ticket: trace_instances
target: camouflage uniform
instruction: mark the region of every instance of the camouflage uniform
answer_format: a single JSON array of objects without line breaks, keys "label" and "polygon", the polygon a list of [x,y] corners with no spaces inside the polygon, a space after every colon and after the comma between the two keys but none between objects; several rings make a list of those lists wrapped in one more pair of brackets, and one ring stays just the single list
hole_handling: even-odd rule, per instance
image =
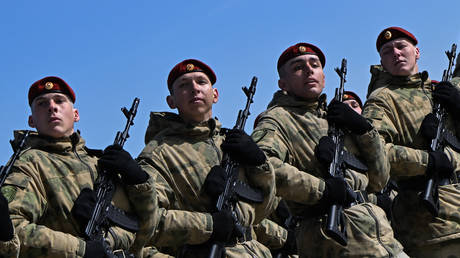
[{"label": "camouflage uniform", "polygon": [[[158,113],[152,112],[145,139],[146,146],[138,158],[142,168],[155,177],[159,205],[164,210],[152,243],[163,251],[167,249],[170,254],[176,254],[183,245],[197,245],[205,243],[212,236],[213,222],[210,212],[215,209],[215,204],[201,189],[207,175],[213,166],[220,165],[222,157],[222,152],[220,146],[225,137],[221,134],[221,123],[214,119],[194,125],[186,124],[176,113]],[[245,180],[262,191],[265,197],[264,202],[256,205],[243,202],[237,202],[237,213],[242,224],[247,227],[259,222],[265,217],[270,210],[274,199],[274,174],[269,164],[266,163],[260,166],[245,170],[240,179]],[[236,243],[238,244],[226,248],[228,257],[261,257],[269,257],[270,253],[266,248],[255,240]],[[196,248],[192,247],[194,256],[202,257],[210,253],[209,245]],[[190,257],[191,253],[186,256]]]},{"label": "camouflage uniform", "polygon": [[[393,205],[393,224],[397,238],[402,242],[408,254],[412,256],[430,257],[429,251],[451,243],[457,249],[451,253],[457,255],[460,251],[460,187],[458,183],[439,187],[439,196],[440,208],[438,217],[433,218],[420,201],[417,192],[422,190],[425,182],[424,176],[428,163],[428,149],[430,144],[421,134],[420,127],[425,116],[432,112],[431,79],[422,82],[421,75],[417,74],[407,77],[392,76],[378,66],[373,66],[373,81],[371,81],[370,90],[375,89],[370,95],[364,108],[363,115],[372,121],[374,126],[380,133],[382,140],[386,143],[385,150],[382,154],[386,156],[391,166],[391,177],[398,183],[400,190]],[[444,150],[452,164],[457,175],[460,169],[460,155],[447,146]],[[446,122],[446,128],[455,133],[459,137],[458,123],[449,118]],[[458,84],[457,78],[452,81]]]},{"label": "camouflage uniform", "polygon": [[12,240],[6,242],[0,241],[0,257],[5,258],[16,258],[19,256],[20,246],[20,242],[18,237],[17,234],[14,234],[14,236]]},{"label": "camouflage uniform", "polygon": [[[73,204],[83,188],[93,188],[93,184],[97,177],[97,158],[85,146],[85,141],[76,133],[70,136],[57,139],[41,136],[36,133],[31,133],[26,143],[27,147],[16,161],[8,178],[2,188],[3,193],[9,202],[10,213],[13,224],[21,242],[21,252],[20,257],[83,257],[86,245],[84,239],[80,237],[84,228],[82,228],[71,214]],[[126,211],[130,211],[130,201],[124,191],[131,193],[131,202],[145,198],[150,198],[149,202],[154,203],[153,179],[149,178],[146,183],[132,186],[118,187],[114,197],[115,205]],[[122,249],[127,250],[133,242],[134,234],[117,227],[110,227],[107,239],[112,249]],[[135,210],[148,210],[153,208],[149,206],[144,208],[139,207]],[[15,138],[19,140],[21,132],[15,134]],[[146,218],[147,214],[140,214],[140,218]]]},{"label": "camouflage uniform", "polygon": [[[315,212],[315,206],[322,197],[325,186],[323,179],[328,170],[315,158],[314,149],[321,137],[327,135],[328,125],[325,115],[325,94],[313,101],[307,101],[289,95],[281,90],[274,94],[273,100],[268,106],[268,110],[262,113],[257,126],[253,133],[253,137],[260,147],[264,150],[275,170],[276,178],[277,194],[286,200],[293,215],[303,217],[296,232],[298,249],[300,257],[386,257],[399,254],[402,250],[401,244],[394,238],[392,230],[386,218],[383,210],[371,203],[365,202],[354,205],[344,210],[348,240],[348,245],[344,247],[325,236],[321,226],[324,218]],[[384,162],[378,155],[372,155],[371,149],[384,147],[379,143],[378,133],[374,129],[354,139],[345,137],[345,146],[358,157],[357,147],[366,155],[366,160],[369,168],[368,175],[347,169],[345,173],[346,182],[356,191],[361,190],[380,191],[385,184],[389,176],[380,172]],[[358,146],[354,145],[355,139]]]}]

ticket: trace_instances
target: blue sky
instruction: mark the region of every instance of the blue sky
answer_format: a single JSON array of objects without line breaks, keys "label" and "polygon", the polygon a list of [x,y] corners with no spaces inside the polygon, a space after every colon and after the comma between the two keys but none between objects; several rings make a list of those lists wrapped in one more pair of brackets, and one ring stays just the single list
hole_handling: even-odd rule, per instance
[{"label": "blue sky", "polygon": [[142,100],[125,148],[136,157],[144,146],[144,136],[151,111],[171,111],[165,101],[167,94],[166,79],[171,68],[183,59],[196,58],[208,63],[217,74],[216,86],[221,96],[214,108],[214,113],[227,128],[234,125],[238,110],[244,107],[246,99],[240,87],[249,84],[253,75],[257,76],[259,81],[246,131],[251,133],[254,118],[265,109],[277,87],[276,63],[281,52],[289,46],[299,42],[313,43],[322,49],[326,57],[326,92],[330,100],[340,80],[334,71],[344,57],[348,59],[348,73],[345,88],[356,92],[364,99],[370,77],[369,66],[380,62],[375,47],[375,40],[380,31],[389,26],[402,26],[418,37],[421,54],[419,69],[429,71],[431,78],[440,79],[448,63],[444,53],[454,43],[460,44],[460,21],[458,17],[460,1],[363,1],[242,1],[152,1],[83,0],[75,1],[30,1],[17,0],[0,2],[0,85],[2,92],[0,96],[0,115],[2,122],[0,130],[0,164],[5,164],[12,152],[8,142],[16,129],[28,129],[27,119],[30,112],[26,95],[31,84],[42,77],[53,75],[61,77],[73,87],[77,96],[76,105],[82,118],[76,125],[91,148],[103,148],[112,143],[116,132],[124,128],[125,120],[119,108],[125,106],[129,108],[135,96]]}]

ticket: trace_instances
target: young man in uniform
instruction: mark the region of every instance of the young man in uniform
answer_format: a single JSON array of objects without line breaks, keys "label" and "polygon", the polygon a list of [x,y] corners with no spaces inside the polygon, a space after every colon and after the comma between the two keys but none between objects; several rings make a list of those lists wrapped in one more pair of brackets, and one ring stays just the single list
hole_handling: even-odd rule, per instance
[{"label": "young man in uniform", "polygon": [[[184,257],[205,257],[209,255],[212,244],[219,242],[225,243],[226,257],[269,257],[270,253],[265,247],[252,238],[252,225],[261,221],[272,208],[274,196],[274,174],[263,153],[244,131],[232,130],[224,134],[219,121],[213,117],[212,108],[219,96],[217,89],[213,86],[216,81],[216,75],[208,65],[196,59],[187,59],[177,64],[170,72],[167,81],[170,94],[166,99],[170,108],[178,110],[178,114],[167,112],[152,112],[145,139],[146,146],[138,158],[142,168],[155,177],[159,206],[165,210],[152,243],[163,251],[173,255],[179,254]],[[252,189],[261,192],[264,198],[263,203],[237,201],[234,214],[224,210],[216,212],[216,201],[224,186],[224,172],[221,166],[223,151],[240,164],[240,178]],[[235,223],[241,224],[244,232],[236,233]]]},{"label": "young man in uniform", "polygon": [[[330,104],[327,113],[325,109],[326,97],[321,94],[325,85],[325,77],[323,71],[325,58],[319,47],[306,43],[299,43],[286,49],[279,58],[277,67],[280,78],[278,84],[281,90],[276,92],[266,111],[261,114],[252,136],[259,146],[265,153],[275,170],[277,194],[287,202],[293,215],[302,217],[296,232],[298,253],[300,257],[384,257],[401,255],[402,247],[396,239],[382,209],[368,202],[366,190],[372,192],[380,191],[387,182],[389,175],[380,173],[384,164],[378,155],[367,154],[370,149],[382,148],[376,130],[366,120],[345,104],[335,101]],[[359,172],[348,168],[344,171],[344,178],[330,176],[328,170],[332,157],[334,145],[327,133],[331,122],[346,132],[350,132],[345,139],[346,150],[365,159],[368,170]],[[326,212],[332,204],[343,205],[344,222],[348,238],[347,245],[344,246],[324,234],[323,227]]]},{"label": "young man in uniform", "polygon": [[[80,120],[79,112],[74,106],[76,96],[72,88],[63,80],[57,77],[50,76],[33,83],[29,90],[28,98],[32,113],[29,117],[29,125],[38,131],[29,133],[24,150],[14,164],[10,174],[1,190],[8,201],[10,216],[21,244],[20,249],[20,257],[106,257],[106,250],[101,242],[88,240],[83,237],[85,228],[95,203],[95,194],[92,189],[100,171],[101,167],[121,178],[123,184],[119,184],[114,195],[113,205],[126,212],[135,211],[140,220],[141,232],[150,232],[140,238],[149,239],[153,233],[154,223],[148,219],[155,215],[156,207],[155,203],[156,199],[152,178],[140,168],[130,155],[119,146],[112,145],[105,150],[100,159],[98,157],[102,152],[86,148],[84,139],[74,129],[74,123]],[[133,243],[134,234],[117,226],[110,226],[106,236],[106,241],[112,250],[128,250]],[[15,138],[20,139],[24,131],[15,131]],[[120,211],[118,215],[124,216],[124,212]],[[141,249],[142,243],[136,251]]]},{"label": "young man in uniform", "polygon": [[[419,73],[417,61],[420,57],[420,51],[417,46],[417,40],[413,34],[400,27],[389,27],[379,34],[376,44],[383,69],[373,66],[373,79],[369,87],[371,91],[363,111],[363,116],[371,120],[375,128],[379,131],[386,150],[382,154],[390,165],[388,168],[392,179],[397,182],[399,189],[398,194],[393,204],[393,227],[398,238],[404,246],[407,253],[412,257],[457,257],[460,253],[460,191],[458,181],[458,175],[460,168],[460,155],[448,145],[441,151],[429,151],[437,124],[433,119],[433,101],[439,102],[448,112],[445,127],[458,138],[459,134],[460,90],[449,82],[442,82],[434,87],[426,72]],[[434,173],[439,174],[439,214],[436,216],[428,211],[421,201],[419,194],[424,190],[427,180]],[[459,77],[452,80],[457,85]]]}]

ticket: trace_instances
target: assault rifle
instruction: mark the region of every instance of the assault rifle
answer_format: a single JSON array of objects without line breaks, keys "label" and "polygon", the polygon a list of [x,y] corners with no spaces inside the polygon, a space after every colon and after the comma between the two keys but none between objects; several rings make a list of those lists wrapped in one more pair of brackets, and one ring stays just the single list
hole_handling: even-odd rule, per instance
[{"label": "assault rifle", "polygon": [[[105,240],[105,235],[108,229],[110,222],[116,223],[113,218],[109,218],[109,214],[116,208],[110,204],[116,189],[116,184],[118,178],[107,171],[104,168],[100,173],[95,185],[97,200],[91,217],[85,229],[85,237],[89,240],[101,242],[105,248],[107,257],[117,257],[112,251]],[[140,101],[139,98],[135,98],[131,108],[129,111],[124,107],[121,109],[127,120],[125,128],[123,132],[118,131],[114,143],[116,145],[123,146],[129,136],[129,130],[136,115],[138,106]],[[127,223],[122,222],[119,224],[125,224],[124,228],[130,230],[136,231],[136,225],[126,225]],[[120,212],[120,209],[115,211]]]},{"label": "assault rifle", "polygon": [[26,131],[17,145],[14,144],[12,140],[10,140],[10,143],[12,147],[14,152],[13,154],[5,166],[1,166],[0,171],[0,187],[2,187],[6,179],[10,173],[10,171],[14,163],[19,156],[19,154],[23,151],[25,144],[27,138],[28,138],[30,131]]},{"label": "assault rifle", "polygon": [[[347,246],[347,236],[343,212],[343,208],[341,205],[333,204],[328,210],[325,228],[325,234],[330,237],[343,246]],[[328,135],[332,138],[335,147],[333,159],[330,164],[329,169],[329,175],[333,177],[339,177],[344,178],[345,164],[343,160],[344,148],[344,131],[334,125],[336,124],[330,124]],[[347,65],[347,59],[342,59],[341,69],[335,68],[335,70],[340,78],[340,84],[339,88],[336,88],[334,100],[341,102],[343,101],[344,85],[346,81]]]},{"label": "assault rifle", "polygon": [[[217,201],[216,207],[218,211],[226,210],[231,211],[235,225],[237,235],[242,236],[246,233],[244,227],[240,224],[235,211],[235,206],[239,197],[243,197],[243,198],[253,202],[263,202],[263,197],[261,193],[257,192],[250,188],[245,186],[242,182],[238,180],[238,173],[239,163],[229,157],[228,153],[224,153],[221,165],[225,172],[226,183],[224,191],[220,195]],[[245,124],[250,114],[249,110],[250,106],[253,102],[253,97],[256,91],[257,77],[253,76],[249,90],[246,86],[242,88],[247,98],[245,109],[239,111],[237,120],[233,129],[244,130]],[[214,243],[211,248],[209,258],[219,258],[225,255],[224,243]]]},{"label": "assault rifle", "polygon": [[[433,112],[435,116],[438,123],[435,138],[432,140],[429,151],[443,151],[446,144],[449,144],[453,147],[458,151],[459,145],[457,140],[455,136],[450,133],[445,127],[445,122],[447,113],[444,107],[439,103],[434,103]],[[439,180],[441,180],[438,175],[437,171],[433,171],[430,178],[428,178],[424,191],[420,195],[423,203],[429,211],[433,216],[437,216],[439,211],[439,205],[438,190]],[[457,45],[453,44],[450,51],[445,51],[446,55],[449,60],[448,68],[443,73],[442,81],[449,81],[452,77],[452,70],[454,63],[456,53],[456,49]]]}]

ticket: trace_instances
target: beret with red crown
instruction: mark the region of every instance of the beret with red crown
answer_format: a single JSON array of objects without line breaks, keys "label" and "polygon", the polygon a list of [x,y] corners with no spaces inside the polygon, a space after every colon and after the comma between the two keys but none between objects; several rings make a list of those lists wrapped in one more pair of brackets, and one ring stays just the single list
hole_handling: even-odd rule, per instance
[{"label": "beret with red crown", "polygon": [[62,79],[58,77],[54,76],[48,76],[37,81],[32,84],[29,89],[28,95],[29,105],[31,106],[34,99],[39,96],[43,94],[55,92],[62,93],[66,95],[70,98],[73,103],[75,103],[76,97],[74,92],[70,86]]},{"label": "beret with red crown", "polygon": [[321,63],[323,68],[324,68],[325,64],[325,57],[321,50],[317,47],[311,44],[307,43],[298,43],[294,45],[287,48],[280,56],[277,63],[277,68],[279,72],[280,69],[286,62],[295,57],[307,54],[312,54],[317,55]]},{"label": "beret with red crown", "polygon": [[386,43],[392,40],[399,38],[405,38],[407,39],[415,45],[413,46],[417,45],[418,42],[414,35],[406,30],[402,28],[398,27],[390,27],[385,29],[379,34],[379,35],[377,39],[376,44],[377,51],[380,51],[380,48]]},{"label": "beret with red crown", "polygon": [[357,94],[351,91],[344,91],[343,100],[343,101],[348,100],[354,99],[355,100],[358,102],[361,108],[363,107],[362,101],[361,100]]},{"label": "beret with red crown", "polygon": [[208,77],[212,85],[214,85],[216,81],[216,76],[214,72],[209,66],[202,62],[198,60],[194,59],[187,59],[175,65],[173,69],[170,72],[167,81],[168,85],[168,89],[171,89],[174,82],[174,81],[182,75],[186,73],[193,72],[201,72],[205,73]]}]

